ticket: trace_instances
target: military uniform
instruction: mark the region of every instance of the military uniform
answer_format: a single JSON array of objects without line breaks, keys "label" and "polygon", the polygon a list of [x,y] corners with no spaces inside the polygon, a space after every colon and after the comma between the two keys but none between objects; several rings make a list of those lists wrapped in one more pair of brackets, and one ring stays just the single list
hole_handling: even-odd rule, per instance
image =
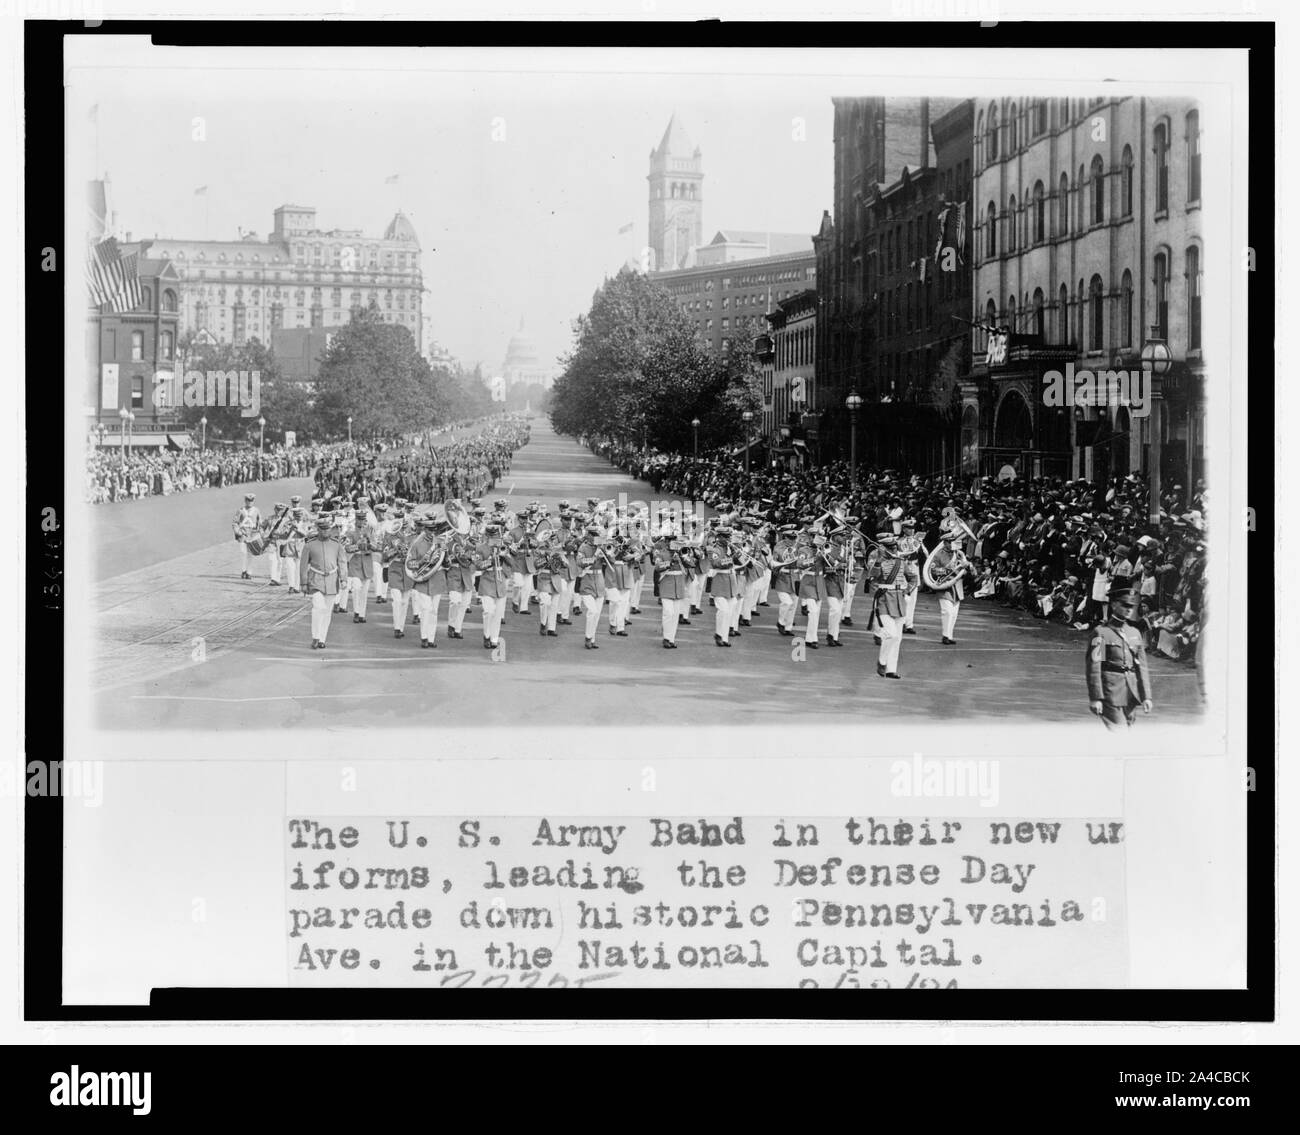
[{"label": "military uniform", "polygon": [[429,516],[421,520],[421,531],[408,547],[405,571],[411,582],[410,595],[414,613],[418,617],[422,649],[436,648],[438,613],[442,597],[448,590],[445,562],[427,578],[417,581],[414,573],[421,563],[427,559],[436,546],[438,534],[436,530],[439,523]]},{"label": "military uniform", "polygon": [[[1150,708],[1151,689],[1144,644],[1140,632],[1126,622],[1116,623],[1113,617],[1110,622],[1096,626],[1091,636],[1086,661],[1086,672],[1089,700],[1094,707],[1100,704],[1100,717],[1108,729],[1131,726],[1139,707]],[[1112,591],[1108,597],[1113,609],[1130,601],[1131,592]]]},{"label": "military uniform", "polygon": [[655,569],[658,575],[662,633],[665,648],[674,648],[677,629],[688,606],[688,584],[686,568],[678,541],[664,541],[655,547],[653,555]]},{"label": "military uniform", "polygon": [[820,553],[822,549],[818,549],[811,563],[798,571],[798,596],[806,611],[806,622],[804,638],[807,647],[814,649],[818,647],[818,627],[822,605],[828,594]]},{"label": "military uniform", "polygon": [[585,615],[585,649],[598,649],[595,639],[605,595],[605,583],[603,573],[598,562],[597,547],[590,539],[597,536],[599,529],[588,531],[589,540],[580,546],[577,557],[579,568],[577,592]]},{"label": "military uniform", "polygon": [[[911,517],[903,521],[903,533],[898,539],[897,549],[899,554],[912,562],[917,569],[919,579],[920,558],[927,553],[923,540],[915,531],[915,524]],[[914,622],[919,586],[908,592],[903,631],[904,634],[915,634]]]},{"label": "military uniform", "polygon": [[477,584],[477,591],[483,610],[483,632],[485,649],[499,644],[500,630],[504,617],[509,585],[509,579],[505,567],[501,564],[497,539],[500,533],[490,531],[488,537],[476,550],[476,565],[481,571]]},{"label": "military uniform", "polygon": [[241,579],[249,579],[250,554],[247,547],[247,540],[257,533],[260,529],[262,521],[260,512],[254,504],[255,494],[245,494],[244,504],[237,512],[232,523],[234,535],[240,546]]},{"label": "military uniform", "polygon": [[777,544],[772,553],[772,587],[778,598],[778,633],[784,636],[792,636],[794,620],[798,605],[797,601],[796,564],[797,554],[793,536],[795,531],[793,526],[782,528]]},{"label": "military uniform", "polygon": [[919,586],[919,574],[914,562],[899,555],[897,549],[897,539],[892,532],[883,532],[876,537],[880,547],[872,552],[867,571],[867,583],[873,590],[873,619],[878,623],[881,641],[878,659],[877,671],[881,676],[899,678],[898,661],[907,606],[906,601],[907,593]]},{"label": "military uniform", "polygon": [[[737,616],[736,610],[740,601],[740,585],[735,572],[734,563],[728,544],[715,544],[709,551],[710,592],[715,608],[715,644],[730,647],[729,639]],[[720,528],[717,532],[718,537],[725,540],[730,536],[729,531]]]},{"label": "military uniform", "polygon": [[312,607],[311,624],[313,649],[323,649],[328,632],[333,598],[339,593],[345,558],[342,544],[331,534],[332,520],[326,516],[317,519],[317,533],[305,542],[299,564],[300,576],[306,590],[311,596]]}]

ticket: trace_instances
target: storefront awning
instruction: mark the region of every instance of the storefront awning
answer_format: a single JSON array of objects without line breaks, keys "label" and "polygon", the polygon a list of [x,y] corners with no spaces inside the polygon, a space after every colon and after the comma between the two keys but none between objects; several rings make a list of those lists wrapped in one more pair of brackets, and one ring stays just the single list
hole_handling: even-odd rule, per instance
[{"label": "storefront awning", "polygon": [[192,448],[193,440],[188,434],[181,434],[171,434],[167,435],[169,444],[175,448],[182,451]]},{"label": "storefront awning", "polygon": [[[103,448],[110,449],[126,447],[130,449],[142,449],[159,448],[168,445],[168,435],[161,433],[141,433],[131,435],[128,447],[127,440],[119,434],[106,434],[103,439]],[[92,435],[92,442],[99,443],[98,435]]]}]

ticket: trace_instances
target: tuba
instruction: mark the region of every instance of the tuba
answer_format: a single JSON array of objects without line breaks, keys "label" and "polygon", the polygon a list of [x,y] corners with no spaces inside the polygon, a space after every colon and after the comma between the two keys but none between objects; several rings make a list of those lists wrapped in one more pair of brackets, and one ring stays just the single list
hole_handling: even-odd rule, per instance
[{"label": "tuba", "polygon": [[[947,549],[945,541],[940,541],[927,557],[922,569],[922,579],[931,590],[942,591],[954,587],[966,572],[968,561],[961,551]],[[941,565],[935,562],[940,552],[946,550],[950,557],[946,563]]]}]

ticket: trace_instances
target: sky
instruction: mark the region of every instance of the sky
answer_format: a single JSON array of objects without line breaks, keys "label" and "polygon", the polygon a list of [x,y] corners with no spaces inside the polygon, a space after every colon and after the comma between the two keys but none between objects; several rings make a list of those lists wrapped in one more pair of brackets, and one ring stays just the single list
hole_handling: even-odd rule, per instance
[{"label": "sky", "polygon": [[[464,362],[497,369],[522,318],[544,361],[554,360],[572,345],[571,326],[607,274],[639,255],[647,240],[648,158],[675,112],[704,155],[704,240],[721,228],[813,233],[832,200],[832,94],[865,94],[863,81],[821,75],[634,73],[614,70],[600,53],[577,54],[572,70],[548,69],[546,53],[489,55],[485,69],[453,70],[457,57],[447,55],[384,69],[329,61],[320,52],[290,68],[265,65],[248,50],[226,50],[208,66],[79,66],[68,70],[69,167],[108,173],[119,229],[139,238],[237,239],[240,229],[267,235],[276,205],[315,205],[319,228],[357,229],[378,236],[399,208],[409,216],[421,241],[426,305],[435,339]],[[671,64],[683,53],[664,52],[656,63]]]}]

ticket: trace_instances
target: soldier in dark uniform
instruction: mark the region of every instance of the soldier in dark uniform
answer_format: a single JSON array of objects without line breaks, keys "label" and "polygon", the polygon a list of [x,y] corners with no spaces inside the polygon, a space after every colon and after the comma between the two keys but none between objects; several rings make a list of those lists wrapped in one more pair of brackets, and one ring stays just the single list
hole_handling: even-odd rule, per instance
[{"label": "soldier in dark uniform", "polygon": [[1109,613],[1108,621],[1097,626],[1091,635],[1086,662],[1086,673],[1090,708],[1110,730],[1132,725],[1139,705],[1148,715],[1152,708],[1150,682],[1142,634],[1128,622],[1136,613],[1136,599],[1131,588],[1114,588],[1108,593]]}]

